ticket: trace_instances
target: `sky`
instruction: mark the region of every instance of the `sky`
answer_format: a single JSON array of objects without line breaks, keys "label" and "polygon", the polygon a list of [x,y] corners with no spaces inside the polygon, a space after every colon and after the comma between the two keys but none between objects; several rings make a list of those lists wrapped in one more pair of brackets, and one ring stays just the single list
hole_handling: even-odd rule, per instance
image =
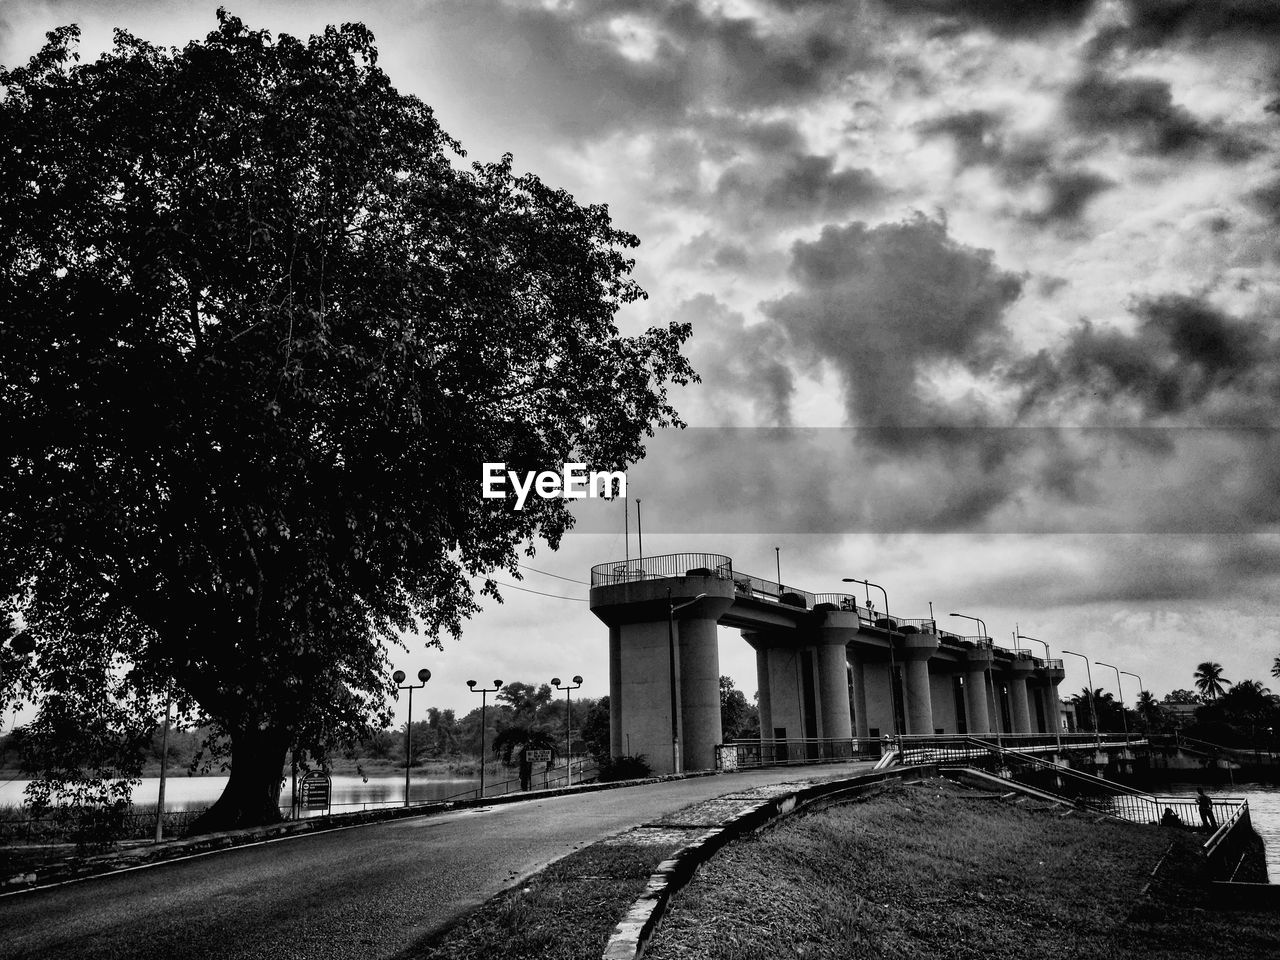
[{"label": "sky", "polygon": [[[1138,675],[1156,696],[1191,686],[1198,662],[1216,660],[1229,680],[1256,679],[1280,692],[1269,671],[1280,650],[1280,443],[1275,432],[1280,366],[1280,2],[1276,0],[744,0],[737,2],[430,0],[351,3],[263,1],[226,4],[252,28],[303,36],[355,19],[374,31],[383,68],[400,91],[421,97],[475,161],[513,153],[516,168],[609,209],[616,225],[639,236],[634,274],[649,296],[618,316],[624,334],[678,318],[694,325],[687,351],[703,382],[672,394],[689,430],[654,438],[646,460],[629,470],[629,536],[620,502],[583,501],[578,526],[554,552],[539,544],[517,583],[436,651],[413,638],[395,665],[434,673],[417,703],[464,711],[478,705],[465,680],[542,682],[581,674],[583,696],[607,694],[607,631],[586,605],[590,567],[637,554],[640,513],[644,555],[703,551],[732,557],[736,569],[817,592],[840,592],[844,576],[883,584],[895,616],[929,617],[961,635],[980,630],[951,611],[982,617],[995,642],[1014,647],[1014,630]],[[55,25],[79,23],[85,58],[107,48],[115,26],[158,44],[180,45],[215,29],[214,4],[102,0],[0,2],[0,64],[25,62]],[[756,689],[753,653],[735,631],[721,629],[721,667],[749,697]],[[1083,659],[1067,655],[1064,695],[1087,685]],[[1114,670],[1093,665],[1092,684],[1117,693]],[[1131,703],[1138,681],[1125,675],[1121,694]]]}]

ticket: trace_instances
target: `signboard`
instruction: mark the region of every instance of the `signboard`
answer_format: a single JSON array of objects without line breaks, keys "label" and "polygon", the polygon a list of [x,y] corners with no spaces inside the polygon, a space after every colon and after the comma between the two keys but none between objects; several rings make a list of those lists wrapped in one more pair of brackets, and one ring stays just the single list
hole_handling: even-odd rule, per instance
[{"label": "signboard", "polygon": [[530,763],[545,762],[550,762],[552,758],[552,750],[526,750],[526,758]]},{"label": "signboard", "polygon": [[330,806],[331,798],[331,778],[319,771],[311,771],[302,779],[300,786],[300,794],[301,808],[309,810],[326,809]]}]

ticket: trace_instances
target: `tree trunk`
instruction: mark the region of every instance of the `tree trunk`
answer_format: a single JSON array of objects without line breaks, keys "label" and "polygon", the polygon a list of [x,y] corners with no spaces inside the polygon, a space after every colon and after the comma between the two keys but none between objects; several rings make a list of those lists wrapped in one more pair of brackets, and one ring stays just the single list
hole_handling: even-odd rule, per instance
[{"label": "tree trunk", "polygon": [[289,732],[278,729],[250,729],[234,732],[231,737],[231,768],[228,782],[221,796],[212,807],[194,821],[189,829],[190,834],[205,833],[271,824],[283,820],[279,805],[285,760],[290,740]]}]

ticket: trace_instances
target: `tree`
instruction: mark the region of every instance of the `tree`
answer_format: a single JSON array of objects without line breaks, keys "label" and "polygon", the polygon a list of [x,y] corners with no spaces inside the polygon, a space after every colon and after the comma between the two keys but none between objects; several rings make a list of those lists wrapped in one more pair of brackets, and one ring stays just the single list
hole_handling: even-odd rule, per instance
[{"label": "tree", "polygon": [[720,692],[722,736],[725,741],[759,735],[759,723],[757,709],[748,703],[742,691],[736,689],[732,678],[722,675],[720,679]]},{"label": "tree", "polygon": [[[75,63],[76,27],[58,28],[27,66],[0,72],[0,416],[8,434],[0,471],[0,613],[20,614],[40,654],[1,678],[0,700],[24,690],[37,696],[42,717],[121,713],[149,731],[172,680],[180,709],[217,726],[231,743],[227,790],[197,828],[218,829],[276,820],[285,752],[319,753],[373,719],[385,725],[391,688],[384,645],[419,631],[435,646],[478,609],[478,595],[500,599],[492,570],[518,578],[517,547],[543,538],[553,550],[572,521],[565,500],[532,497],[522,508],[481,495],[482,463],[501,461],[520,471],[580,462],[599,470],[623,469],[643,455],[643,438],[657,426],[680,425],[666,388],[696,379],[680,350],[691,329],[676,323],[624,338],[614,314],[641,295],[624,252],[639,241],[612,226],[605,207],[584,205],[501,162],[460,167],[461,150],[418,99],[398,93],[378,66],[371,34],[353,23],[305,40],[250,30],[220,9],[216,31],[182,49],[160,49],[118,30],[113,51],[93,63]],[[58,683],[69,676],[109,678],[110,706],[91,683]],[[58,738],[76,732],[51,722],[35,726]]]},{"label": "tree", "polygon": [[1276,678],[1280,678],[1280,656],[1278,656],[1274,659],[1271,671],[1271,675]]},{"label": "tree", "polygon": [[1230,686],[1231,682],[1222,676],[1223,667],[1219,663],[1207,661],[1199,664],[1194,674],[1195,686],[1202,696],[1210,700],[1215,700],[1223,694],[1226,686]]},{"label": "tree", "polygon": [[1203,697],[1191,691],[1183,689],[1178,689],[1170,692],[1163,698],[1162,703],[1167,704],[1199,704],[1203,702]]},{"label": "tree", "polygon": [[1159,704],[1152,693],[1148,690],[1141,690],[1137,699],[1137,712],[1146,730],[1153,731],[1160,729],[1163,723],[1163,714]]},{"label": "tree", "polygon": [[581,727],[581,737],[587,745],[588,753],[599,766],[611,758],[611,732],[609,710],[609,698],[607,694],[595,701],[590,707]]},{"label": "tree", "polygon": [[552,700],[552,687],[545,683],[538,686],[517,681],[505,684],[495,695],[495,701],[505,701],[512,709],[517,719],[533,720]]}]

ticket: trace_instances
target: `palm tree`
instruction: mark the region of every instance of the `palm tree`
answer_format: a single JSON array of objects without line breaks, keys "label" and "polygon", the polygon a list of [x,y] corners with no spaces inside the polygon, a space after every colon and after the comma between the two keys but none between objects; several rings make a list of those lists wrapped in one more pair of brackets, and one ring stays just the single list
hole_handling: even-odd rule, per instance
[{"label": "palm tree", "polygon": [[1159,727],[1161,711],[1159,705],[1154,696],[1149,690],[1143,690],[1139,693],[1136,703],[1137,711],[1149,730]]},{"label": "palm tree", "polygon": [[1231,685],[1231,681],[1225,679],[1222,675],[1222,665],[1215,662],[1208,661],[1198,664],[1194,676],[1195,685],[1202,695],[1211,700],[1215,700],[1225,692],[1225,687]]},{"label": "palm tree", "polygon": [[1277,656],[1273,662],[1271,673],[1273,677],[1280,678],[1280,656]]}]

